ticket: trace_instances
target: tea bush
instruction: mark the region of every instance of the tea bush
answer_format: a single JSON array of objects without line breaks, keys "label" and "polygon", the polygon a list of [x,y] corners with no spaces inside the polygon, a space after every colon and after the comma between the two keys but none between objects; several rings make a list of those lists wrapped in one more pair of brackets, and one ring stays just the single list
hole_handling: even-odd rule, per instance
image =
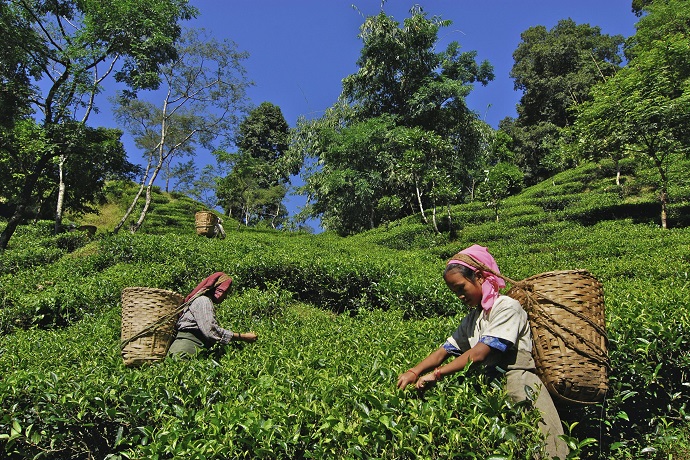
[{"label": "tea bush", "polygon": [[[514,452],[535,452],[542,443],[534,427],[536,414],[523,406],[510,404],[500,388],[490,387],[462,377],[445,380],[423,397],[394,389],[395,376],[441,339],[454,321],[440,318],[407,323],[398,312],[362,311],[358,316],[336,315],[291,302],[287,298],[251,290],[227,300],[234,308],[219,308],[221,322],[259,331],[260,341],[255,344],[234,344],[225,351],[192,360],[168,359],[156,365],[135,369],[122,368],[117,346],[117,309],[60,330],[44,332],[43,339],[25,330],[3,338],[0,364],[15,371],[0,382],[3,416],[0,425],[8,458],[26,458],[40,453],[45,458],[209,458],[235,458],[249,455],[254,458],[410,458],[443,456],[458,452],[473,452],[483,457],[493,454],[510,458]],[[31,369],[46,370],[38,377]]]}]

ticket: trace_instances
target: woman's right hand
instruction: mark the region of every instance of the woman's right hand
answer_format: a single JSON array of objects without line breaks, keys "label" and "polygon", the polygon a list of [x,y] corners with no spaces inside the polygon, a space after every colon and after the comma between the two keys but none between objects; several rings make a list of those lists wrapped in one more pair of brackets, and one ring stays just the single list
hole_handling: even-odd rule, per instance
[{"label": "woman's right hand", "polygon": [[254,342],[256,341],[258,337],[256,333],[252,332],[246,332],[242,333],[239,333],[238,336],[239,340],[246,342]]}]

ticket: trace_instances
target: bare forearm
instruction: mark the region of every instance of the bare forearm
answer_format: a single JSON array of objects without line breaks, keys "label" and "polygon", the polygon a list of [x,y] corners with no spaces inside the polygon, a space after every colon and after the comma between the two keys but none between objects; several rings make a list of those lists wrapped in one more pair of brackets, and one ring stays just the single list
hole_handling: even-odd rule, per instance
[{"label": "bare forearm", "polygon": [[411,369],[415,374],[420,375],[434,369],[440,365],[446,360],[449,355],[443,348],[439,348],[433,352]]},{"label": "bare forearm", "polygon": [[436,377],[441,377],[453,374],[462,370],[471,362],[479,363],[486,359],[491,350],[488,346],[482,343],[479,343],[474,347],[468,350],[445,366],[441,367],[436,370]]}]

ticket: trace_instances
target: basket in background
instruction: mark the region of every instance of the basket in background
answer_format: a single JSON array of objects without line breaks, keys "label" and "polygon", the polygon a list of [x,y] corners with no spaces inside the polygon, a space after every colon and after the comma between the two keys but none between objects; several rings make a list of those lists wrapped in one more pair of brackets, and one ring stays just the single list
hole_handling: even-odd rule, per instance
[{"label": "basket in background", "polygon": [[145,363],[154,362],[164,358],[170,345],[175,337],[175,325],[180,307],[185,297],[175,292],[162,289],[143,287],[129,287],[122,290],[121,350],[125,366],[137,366]]},{"label": "basket in background", "polygon": [[210,211],[200,211],[195,214],[195,223],[196,231],[197,235],[201,235],[209,237],[212,237],[216,235],[216,226],[218,223],[218,217]]},{"label": "basket in background", "polygon": [[608,390],[608,372],[610,367],[607,350],[603,288],[600,282],[586,270],[565,270],[538,274],[515,283],[506,294],[519,301],[528,314],[533,337],[533,355],[538,375],[551,394],[568,403],[592,404],[602,402]]}]

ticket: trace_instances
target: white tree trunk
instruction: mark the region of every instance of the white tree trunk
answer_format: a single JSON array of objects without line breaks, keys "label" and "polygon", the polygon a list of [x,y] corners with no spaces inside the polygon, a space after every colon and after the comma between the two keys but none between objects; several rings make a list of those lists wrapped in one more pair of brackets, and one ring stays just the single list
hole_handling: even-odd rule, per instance
[{"label": "white tree trunk", "polygon": [[438,228],[436,217],[436,206],[434,202],[432,213],[432,221],[433,227],[436,233],[439,234],[440,234],[440,232]]},{"label": "white tree trunk", "polygon": [[163,165],[162,159],[156,166],[148,183],[146,189],[146,197],[144,206],[140,214],[138,221],[133,225],[131,229],[131,233],[136,233],[143,223],[148,211],[151,202],[152,190],[153,184]]},{"label": "white tree trunk", "polygon": [[418,205],[421,213],[422,219],[425,224],[428,223],[427,216],[426,218],[425,212],[422,201],[422,195],[418,185],[418,181],[416,177],[415,179],[415,189],[418,202]]},{"label": "white tree trunk", "polygon": [[66,185],[64,181],[64,173],[63,168],[66,158],[63,154],[62,156],[61,154],[59,162],[59,181],[57,201],[55,219],[54,228],[55,234],[59,233],[62,225],[63,212],[64,204],[64,198],[66,190]]},{"label": "white tree trunk", "polygon": [[116,226],[113,231],[114,234],[117,234],[120,230],[133,211],[140,197],[143,192],[150,169],[151,165],[151,159],[149,158],[148,164],[139,189],[132,202],[129,207],[120,221]]}]

